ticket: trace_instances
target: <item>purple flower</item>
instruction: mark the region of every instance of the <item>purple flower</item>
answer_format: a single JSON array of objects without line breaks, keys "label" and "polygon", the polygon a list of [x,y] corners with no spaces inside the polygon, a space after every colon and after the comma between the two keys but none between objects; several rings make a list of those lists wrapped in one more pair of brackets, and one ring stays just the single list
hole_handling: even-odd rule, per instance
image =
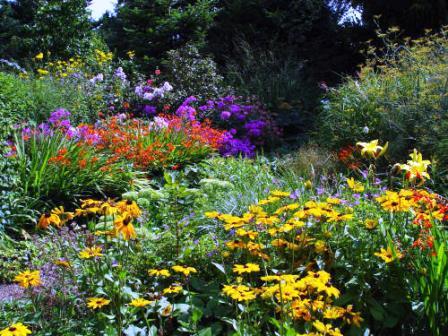
[{"label": "purple flower", "polygon": [[101,73],[95,76],[91,79],[89,81],[90,83],[95,84],[98,82],[102,82],[104,79],[103,73],[102,75]]},{"label": "purple flower", "polygon": [[222,120],[227,120],[231,117],[231,113],[228,111],[225,111],[221,112],[220,116]]},{"label": "purple flower", "polygon": [[226,156],[236,156],[241,155],[244,157],[254,157],[255,146],[251,143],[249,139],[241,139],[233,138],[232,132],[226,132],[223,138],[223,142],[220,151],[221,155]]},{"label": "purple flower", "polygon": [[114,76],[118,78],[123,82],[127,80],[127,76],[126,75],[122,68],[123,67],[119,67],[115,70],[114,75]]},{"label": "purple flower", "polygon": [[294,200],[298,199],[300,196],[300,191],[301,190],[297,189],[295,190],[291,193],[289,197]]},{"label": "purple flower", "polygon": [[52,125],[57,126],[58,126],[63,119],[67,119],[70,117],[71,113],[63,108],[60,108],[51,113],[51,114],[48,120]]},{"label": "purple flower", "polygon": [[244,125],[245,130],[246,130],[249,137],[257,138],[262,136],[263,135],[263,131],[266,124],[264,121],[260,120],[251,120]]},{"label": "purple flower", "polygon": [[157,112],[157,110],[155,106],[149,105],[145,105],[143,109],[143,113],[144,112],[146,116],[152,116],[156,114]]}]

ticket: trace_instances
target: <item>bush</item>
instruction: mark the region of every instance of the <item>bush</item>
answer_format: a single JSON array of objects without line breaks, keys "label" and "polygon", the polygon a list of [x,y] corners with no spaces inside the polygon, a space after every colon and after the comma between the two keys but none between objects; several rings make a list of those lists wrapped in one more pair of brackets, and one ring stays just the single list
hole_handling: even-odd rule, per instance
[{"label": "bush", "polygon": [[447,127],[448,89],[446,82],[448,74],[448,60],[446,56],[448,49],[447,31],[443,30],[440,34],[427,36],[421,39],[400,45],[394,44],[387,39],[387,48],[384,56],[374,56],[361,70],[358,78],[350,78],[340,87],[330,90],[327,98],[324,102],[318,137],[324,144],[334,149],[338,149],[362,140],[381,139],[385,141],[392,141],[388,155],[393,162],[403,160],[411,149],[418,148],[428,156],[435,155],[441,166],[446,166],[448,159],[446,148],[448,137]]},{"label": "bush", "polygon": [[165,74],[168,80],[173,86],[175,90],[173,94],[173,99],[176,104],[180,104],[185,99],[190,96],[194,96],[201,101],[216,98],[228,91],[230,89],[224,87],[223,78],[218,72],[215,62],[209,57],[205,57],[200,54],[196,46],[192,45],[187,45],[179,49],[172,50],[167,53],[167,60],[163,63],[165,70]]}]

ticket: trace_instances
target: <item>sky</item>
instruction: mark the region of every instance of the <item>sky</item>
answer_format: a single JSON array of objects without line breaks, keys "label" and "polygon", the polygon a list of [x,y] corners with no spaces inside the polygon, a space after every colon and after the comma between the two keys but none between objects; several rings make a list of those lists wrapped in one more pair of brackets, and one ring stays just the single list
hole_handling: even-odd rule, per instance
[{"label": "sky", "polygon": [[93,0],[91,5],[90,8],[92,12],[92,17],[93,19],[97,19],[101,17],[107,10],[112,11],[117,0]]}]

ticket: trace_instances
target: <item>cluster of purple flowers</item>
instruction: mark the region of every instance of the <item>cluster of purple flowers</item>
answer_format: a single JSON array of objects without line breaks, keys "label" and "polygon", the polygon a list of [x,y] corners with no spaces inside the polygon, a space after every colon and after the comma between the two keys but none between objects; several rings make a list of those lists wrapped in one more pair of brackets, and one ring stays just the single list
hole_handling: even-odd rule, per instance
[{"label": "cluster of purple flowers", "polygon": [[197,101],[197,97],[191,96],[184,100],[184,101],[178,108],[176,111],[176,115],[177,115],[190,121],[192,121],[196,120],[196,110],[191,104]]},{"label": "cluster of purple flowers", "polygon": [[215,123],[228,130],[221,152],[222,155],[227,156],[244,155],[242,156],[250,157],[254,155],[256,147],[264,145],[267,135],[279,132],[259,105],[243,101],[241,97],[229,95],[215,100],[208,100],[207,103],[199,108],[203,116],[207,116],[213,119]]},{"label": "cluster of purple flowers", "polygon": [[140,85],[136,86],[134,91],[137,97],[143,99],[145,103],[142,107],[142,111],[144,115],[149,116],[154,116],[157,112],[156,106],[147,104],[149,102],[153,103],[158,101],[159,99],[164,98],[167,93],[173,90],[173,88],[168,82],[164,82],[160,87],[153,87],[153,80],[148,80],[145,85]]}]

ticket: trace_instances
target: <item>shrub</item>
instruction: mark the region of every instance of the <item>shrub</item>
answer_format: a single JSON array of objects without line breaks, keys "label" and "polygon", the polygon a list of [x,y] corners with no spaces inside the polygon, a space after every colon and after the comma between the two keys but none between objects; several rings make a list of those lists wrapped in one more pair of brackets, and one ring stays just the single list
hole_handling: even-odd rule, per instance
[{"label": "shrub", "polygon": [[230,89],[224,87],[223,77],[219,73],[216,65],[212,58],[203,56],[199,52],[196,46],[192,45],[187,45],[178,49],[169,51],[166,59],[163,64],[165,70],[164,74],[169,82],[172,84],[175,89],[173,96],[173,101],[179,104],[188,97],[193,96],[197,97],[201,101],[209,99],[217,98]]},{"label": "shrub", "polygon": [[348,78],[344,84],[337,88],[331,89],[323,105],[318,137],[324,144],[334,149],[339,149],[345,146],[354,144],[356,140],[384,139],[392,141],[388,156],[394,162],[404,159],[409,151],[417,147],[428,156],[435,155],[443,168],[448,162],[448,158],[446,150],[447,134],[446,118],[448,104],[446,78],[448,74],[448,62],[446,56],[448,50],[447,31],[443,30],[440,34],[427,36],[418,40],[401,44],[394,44],[386,39],[387,44],[384,56],[375,55],[361,70],[358,78]]}]

